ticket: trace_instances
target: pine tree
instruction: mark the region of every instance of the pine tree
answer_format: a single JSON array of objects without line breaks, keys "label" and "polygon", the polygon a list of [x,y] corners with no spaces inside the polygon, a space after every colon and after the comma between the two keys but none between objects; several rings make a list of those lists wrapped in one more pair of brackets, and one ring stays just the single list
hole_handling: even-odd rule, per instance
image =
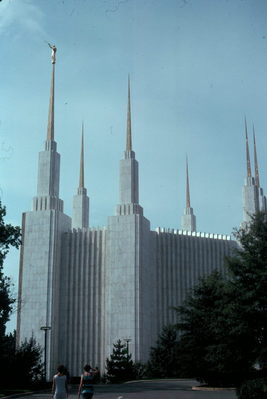
[{"label": "pine tree", "polygon": [[244,327],[250,332],[250,342],[253,347],[251,355],[254,359],[254,361],[259,363],[263,367],[267,367],[267,213],[259,212],[253,216],[250,223],[236,231],[235,235],[241,246],[234,257],[228,258],[228,267],[231,274],[231,282],[233,290],[238,293],[237,300],[237,313],[239,316],[239,320],[243,320]]},{"label": "pine tree", "polygon": [[20,228],[11,225],[4,222],[4,218],[6,214],[6,208],[2,205],[0,200],[0,363],[5,364],[1,361],[3,355],[7,350],[6,346],[8,341],[7,337],[5,336],[6,328],[6,324],[9,319],[12,310],[12,306],[15,300],[12,296],[11,291],[11,282],[10,278],[4,275],[3,268],[4,260],[9,251],[10,247],[18,248],[20,241]]},{"label": "pine tree", "polygon": [[134,364],[131,358],[131,354],[128,353],[127,346],[120,341],[122,340],[118,340],[117,343],[113,344],[113,351],[109,358],[106,359],[106,368],[107,372],[106,375],[108,380],[112,383],[118,383],[129,380],[133,379],[135,374]]},{"label": "pine tree", "polygon": [[9,251],[9,248],[12,246],[18,248],[20,241],[20,227],[15,227],[9,224],[5,224],[4,219],[6,212],[6,208],[2,205],[0,200],[0,340],[4,337],[5,333],[5,327],[6,323],[9,319],[10,314],[14,300],[11,295],[10,288],[11,285],[10,278],[6,277],[3,272],[3,266],[4,260]]},{"label": "pine tree", "polygon": [[195,377],[210,384],[237,384],[246,379],[256,372],[254,365],[258,363],[262,369],[266,368],[267,361],[267,213],[259,213],[251,217],[251,222],[235,232],[235,236],[240,245],[233,255],[226,259],[227,272],[226,276],[216,272],[201,279],[200,283],[196,286],[183,305],[177,309],[181,318],[178,327],[181,332],[181,363],[185,370],[191,370]]},{"label": "pine tree", "polygon": [[14,359],[13,370],[21,370],[16,377],[16,382],[17,386],[23,387],[28,387],[33,386],[37,383],[42,380],[43,376],[42,349],[40,345],[35,342],[37,341],[33,338],[30,338],[28,341],[26,340],[16,349]]},{"label": "pine tree", "polygon": [[246,322],[240,316],[237,311],[237,298],[238,294],[229,284],[224,275],[216,271],[211,274],[201,279],[198,285],[195,286],[192,293],[178,310],[180,317],[178,328],[181,332],[181,337],[179,345],[180,349],[180,355],[179,360],[182,374],[194,377],[200,381],[204,381],[210,385],[216,386],[231,385],[241,381],[248,376],[252,369],[253,361],[250,354],[252,348],[250,331],[246,327]]},{"label": "pine tree", "polygon": [[150,354],[150,358],[147,367],[147,373],[153,377],[178,377],[178,335],[177,330],[175,326],[170,325],[164,327],[161,333],[157,342],[157,346],[151,348]]}]

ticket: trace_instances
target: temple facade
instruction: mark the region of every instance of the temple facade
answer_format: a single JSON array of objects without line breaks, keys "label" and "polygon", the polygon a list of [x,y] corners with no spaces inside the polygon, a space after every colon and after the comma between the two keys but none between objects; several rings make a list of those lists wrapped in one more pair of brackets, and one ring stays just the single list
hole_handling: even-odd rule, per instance
[{"label": "temple facade", "polygon": [[[138,165],[132,145],[130,87],[128,81],[128,100],[126,144],[120,166],[120,197],[115,216],[108,217],[106,227],[95,229],[89,226],[89,199],[84,183],[84,146],[82,133],[79,186],[73,200],[72,218],[64,213],[63,200],[59,198],[60,178],[60,160],[54,133],[54,104],[55,58],[52,57],[52,73],[47,136],[43,150],[39,155],[37,190],[31,211],[22,214],[22,242],[20,259],[17,334],[18,343],[33,336],[44,349],[47,379],[51,378],[58,364],[64,364],[74,376],[80,375],[83,365],[88,362],[104,371],[106,358],[110,355],[114,343],[119,339],[126,342],[134,360],[144,362],[148,359],[150,348],[154,343],[163,326],[176,321],[176,315],[172,308],[182,304],[189,290],[197,283],[199,278],[215,269],[224,270],[224,257],[230,254],[237,243],[227,235],[201,233],[197,231],[196,220],[190,200],[188,162],[186,162],[186,205],[180,230],[160,228],[152,231],[139,200]],[[259,210],[266,210],[266,199],[260,186],[255,137],[254,144],[255,178],[252,176],[246,127],[247,175],[243,189],[243,221],[248,223],[252,214]]]}]

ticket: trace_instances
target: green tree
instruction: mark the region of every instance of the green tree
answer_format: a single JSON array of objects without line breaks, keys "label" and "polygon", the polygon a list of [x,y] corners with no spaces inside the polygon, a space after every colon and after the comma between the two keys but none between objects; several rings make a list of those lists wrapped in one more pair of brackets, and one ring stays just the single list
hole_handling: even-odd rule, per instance
[{"label": "green tree", "polygon": [[121,340],[118,340],[117,343],[113,344],[113,351],[109,358],[106,359],[106,369],[107,371],[106,376],[108,380],[112,383],[118,383],[129,380],[134,379],[135,375],[135,369],[134,364],[131,358],[131,354],[129,354],[126,345],[121,342]]},{"label": "green tree", "polygon": [[9,224],[5,224],[4,219],[6,212],[6,208],[2,205],[0,200],[0,364],[5,365],[3,375],[3,381],[7,381],[4,375],[6,370],[8,370],[11,360],[12,361],[15,349],[15,342],[12,334],[6,336],[6,324],[9,319],[12,310],[12,306],[15,301],[10,290],[12,286],[10,278],[4,275],[3,268],[4,260],[11,246],[18,248],[20,241],[20,227],[15,227]]},{"label": "green tree", "polygon": [[201,381],[204,381],[211,385],[230,385],[241,381],[250,373],[253,364],[253,360],[250,356],[249,346],[251,343],[249,332],[246,327],[241,318],[237,322],[237,311],[236,300],[237,294],[228,283],[223,275],[216,271],[210,275],[201,279],[199,283],[193,290],[192,294],[188,297],[183,306],[177,309],[180,315],[180,321],[177,326],[181,332],[180,347],[181,348],[179,361],[182,374],[194,376]]},{"label": "green tree", "polygon": [[11,294],[11,283],[10,278],[5,276],[3,272],[3,266],[4,260],[9,251],[10,247],[18,248],[20,244],[20,237],[21,235],[19,227],[15,227],[9,224],[5,224],[4,219],[6,215],[6,208],[2,205],[0,200],[0,353],[3,342],[5,334],[5,328],[6,324],[9,319],[12,308],[12,305],[15,301]]},{"label": "green tree", "polygon": [[[4,218],[6,215],[6,208],[2,205],[0,200],[0,362],[3,366],[1,376],[6,386],[15,387],[30,387],[37,382],[41,380],[43,369],[41,357],[42,351],[33,338],[23,343],[16,349],[16,333],[6,335],[6,324],[9,319],[15,299],[12,295],[11,290],[12,285],[9,277],[5,276],[3,271],[4,261],[11,247],[18,248],[21,242],[21,232],[18,226],[15,227],[10,224],[5,223]],[[14,375],[14,370],[20,370]]]},{"label": "green tree", "polygon": [[37,344],[35,338],[30,338],[28,341],[26,340],[16,349],[12,369],[20,371],[16,375],[16,385],[20,387],[30,387],[35,385],[42,380],[43,376],[43,371],[42,350],[39,344]]},{"label": "green tree", "polygon": [[236,231],[235,235],[241,246],[237,251],[236,256],[232,257],[228,259],[228,265],[232,289],[238,293],[237,300],[237,314],[239,323],[243,327],[245,326],[249,332],[251,345],[253,348],[251,355],[254,361],[263,366],[267,366],[267,213],[260,212],[252,217],[251,223]]},{"label": "green tree", "polygon": [[[6,345],[4,347],[4,351],[2,354],[2,360],[5,367],[2,368],[1,374],[2,380],[6,387],[11,387],[28,388],[33,386],[42,379],[43,374],[42,351],[41,347],[36,342],[34,338],[32,338],[28,341],[26,340],[16,349],[16,334],[14,330],[14,333],[5,336]],[[14,379],[14,370],[19,370],[19,371]]]},{"label": "green tree", "polygon": [[5,366],[3,367],[2,368],[1,373],[2,387],[5,383],[5,387],[12,386],[12,381],[10,381],[10,376],[12,375],[12,371],[14,363],[15,353],[16,348],[15,335],[15,330],[14,332],[7,335],[4,335],[1,340],[1,348],[0,357],[1,363]]},{"label": "green tree", "polygon": [[186,371],[192,370],[194,376],[213,385],[236,384],[247,378],[251,373],[256,362],[266,365],[267,338],[267,229],[266,214],[260,213],[252,217],[252,222],[234,233],[240,245],[233,255],[226,260],[227,271],[226,276],[214,271],[210,276],[202,278],[199,283],[188,297],[183,306],[178,309],[180,320],[177,327],[181,332],[180,344],[183,349],[181,356],[181,363]]},{"label": "green tree", "polygon": [[149,376],[156,377],[177,377],[180,371],[179,364],[179,355],[178,351],[179,347],[178,342],[178,334],[177,329],[174,325],[169,325],[164,327],[157,341],[157,345],[151,348],[149,361],[147,365],[147,372]]},{"label": "green tree", "polygon": [[[1,356],[1,360],[4,367],[2,367],[1,374],[2,386],[13,388],[30,388],[35,386],[43,380],[43,373],[42,350],[33,337],[29,341],[25,340],[20,346],[16,348],[16,332],[13,333],[5,336],[4,338],[5,344]],[[14,370],[20,370],[15,375],[14,379]]]}]

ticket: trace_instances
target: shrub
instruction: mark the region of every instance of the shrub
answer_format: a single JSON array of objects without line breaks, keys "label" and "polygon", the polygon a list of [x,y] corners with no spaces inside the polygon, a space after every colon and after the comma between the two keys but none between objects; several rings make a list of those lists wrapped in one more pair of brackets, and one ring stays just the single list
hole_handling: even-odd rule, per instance
[{"label": "shrub", "polygon": [[266,399],[267,395],[267,380],[266,378],[263,378],[259,379],[249,380],[243,383],[237,391],[237,395],[239,399]]}]

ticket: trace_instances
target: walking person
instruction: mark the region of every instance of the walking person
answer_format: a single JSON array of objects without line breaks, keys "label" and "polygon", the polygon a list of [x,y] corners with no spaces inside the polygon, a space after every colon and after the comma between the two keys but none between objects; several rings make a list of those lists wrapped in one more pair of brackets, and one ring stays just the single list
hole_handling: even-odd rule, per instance
[{"label": "walking person", "polygon": [[91,399],[93,396],[94,392],[93,381],[94,377],[98,372],[98,370],[93,368],[88,364],[87,363],[84,367],[84,371],[82,375],[81,376],[79,388],[78,392],[78,396],[79,398],[81,394],[82,395],[82,399]]},{"label": "walking person", "polygon": [[65,373],[66,369],[63,365],[59,365],[57,369],[57,373],[53,378],[52,391],[53,399],[66,399],[68,395],[67,375],[66,377]]}]

